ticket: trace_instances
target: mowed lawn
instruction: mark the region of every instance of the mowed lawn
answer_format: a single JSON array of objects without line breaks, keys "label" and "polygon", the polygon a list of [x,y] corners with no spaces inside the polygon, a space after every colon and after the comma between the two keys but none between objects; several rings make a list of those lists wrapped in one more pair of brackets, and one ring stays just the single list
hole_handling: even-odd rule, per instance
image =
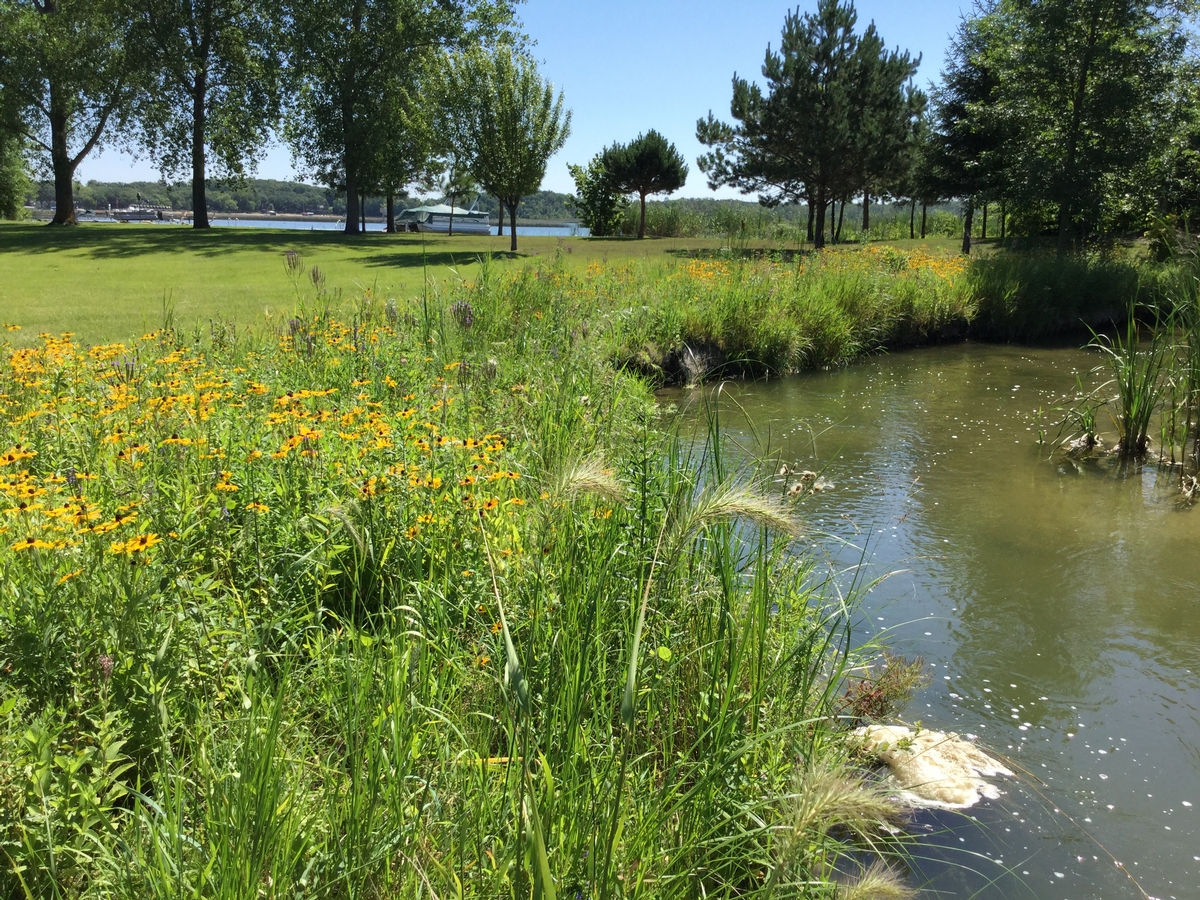
[{"label": "mowed lawn", "polygon": [[[520,254],[508,254],[509,237],[390,235],[375,233],[352,237],[336,232],[218,228],[205,231],[158,225],[86,224],[67,229],[38,225],[0,224],[0,323],[23,326],[7,337],[24,344],[41,332],[73,332],[84,342],[118,341],[162,325],[164,301],[173,304],[177,328],[191,328],[218,319],[254,328],[277,325],[294,311],[298,295],[285,269],[285,253],[295,251],[302,255],[306,278],[314,265],[324,274],[326,291],[346,304],[369,289],[382,298],[419,295],[426,280],[433,291],[474,276],[479,258],[488,255],[502,267],[517,269],[561,256],[568,267],[583,267],[593,261],[618,263],[638,259],[674,259],[691,251],[717,249],[727,242],[720,238],[655,240],[519,237]],[[311,301],[315,289],[306,279],[300,294]]]}]

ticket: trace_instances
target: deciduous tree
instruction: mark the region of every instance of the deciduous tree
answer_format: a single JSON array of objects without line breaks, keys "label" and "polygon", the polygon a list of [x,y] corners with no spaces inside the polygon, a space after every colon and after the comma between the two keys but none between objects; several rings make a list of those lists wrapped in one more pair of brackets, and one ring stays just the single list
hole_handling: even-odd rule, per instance
[{"label": "deciduous tree", "polygon": [[74,175],[82,160],[105,140],[114,125],[122,125],[130,112],[134,80],[126,55],[131,12],[125,0],[0,0],[0,106],[0,122],[19,132],[39,154],[42,167],[53,174],[56,210],[51,224],[75,224]]},{"label": "deciduous tree", "polygon": [[279,116],[282,61],[278,18],[267,0],[136,0],[135,44],[147,70],[148,89],[138,102],[143,142],[164,175],[191,174],[194,228],[208,228],[206,182],[211,173],[237,182],[253,172],[257,155],[268,141]]},{"label": "deciduous tree", "polygon": [[[296,155],[313,175],[347,194],[349,207],[354,208],[362,188],[370,179],[370,169],[389,106],[390,86],[415,83],[413,65],[424,65],[428,52],[484,44],[514,24],[511,0],[282,0],[286,35],[296,87],[285,132]],[[345,231],[352,234],[360,232],[357,216],[347,215]]]},{"label": "deciduous tree", "polygon": [[511,251],[517,251],[516,211],[522,197],[539,190],[549,158],[561,148],[570,133],[571,112],[565,109],[561,91],[556,97],[553,85],[540,77],[535,62],[512,47],[501,45],[491,53],[477,52],[465,54],[456,60],[451,77],[455,112],[460,124],[458,136],[471,172],[487,193],[497,196],[510,212]]},{"label": "deciduous tree", "polygon": [[615,183],[611,174],[605,166],[604,153],[599,153],[585,166],[569,164],[568,169],[575,184],[576,192],[569,201],[580,221],[593,236],[602,237],[614,234],[628,204],[628,200]]}]

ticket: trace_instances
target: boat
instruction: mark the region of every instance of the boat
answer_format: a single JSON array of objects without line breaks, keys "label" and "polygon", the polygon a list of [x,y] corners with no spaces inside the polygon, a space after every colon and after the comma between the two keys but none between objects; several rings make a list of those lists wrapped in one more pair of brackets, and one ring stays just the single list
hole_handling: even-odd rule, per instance
[{"label": "boat", "polygon": [[489,213],[473,208],[468,209],[441,204],[405,209],[395,218],[397,229],[412,232],[448,234],[490,235]]},{"label": "boat", "polygon": [[164,213],[171,213],[170,207],[139,205],[113,211],[109,214],[119,222],[130,222],[161,221],[165,219]]}]

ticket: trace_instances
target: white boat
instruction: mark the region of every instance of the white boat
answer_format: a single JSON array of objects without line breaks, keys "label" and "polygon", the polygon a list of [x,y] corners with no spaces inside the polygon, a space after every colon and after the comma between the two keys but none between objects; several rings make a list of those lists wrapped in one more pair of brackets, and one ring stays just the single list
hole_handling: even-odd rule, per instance
[{"label": "white boat", "polygon": [[442,204],[406,209],[395,218],[397,229],[406,231],[445,234],[489,235],[491,230],[488,212],[458,207],[452,207]]}]

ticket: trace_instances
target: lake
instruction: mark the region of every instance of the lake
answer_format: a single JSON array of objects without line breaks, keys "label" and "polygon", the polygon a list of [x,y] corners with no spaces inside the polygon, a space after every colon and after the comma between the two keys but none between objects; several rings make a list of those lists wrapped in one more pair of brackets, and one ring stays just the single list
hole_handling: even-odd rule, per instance
[{"label": "lake", "polygon": [[[1110,464],[1053,461],[1037,434],[1055,435],[1053,405],[1100,361],[1084,351],[965,344],[882,356],[839,371],[726,386],[722,410],[724,435],[781,462],[821,471],[832,489],[806,498],[801,508],[810,533],[809,548],[844,585],[862,560],[868,578],[884,578],[861,601],[860,635],[883,634],[897,651],[927,659],[933,683],[915,698],[904,718],[970,736],[1012,763],[1019,777],[1002,782],[1003,796],[964,813],[915,812],[914,880],[945,897],[1038,898],[1183,898],[1200,897],[1200,510],[1181,507],[1171,472],[1151,466],[1123,471]],[[686,404],[693,391],[665,395]]]},{"label": "lake", "polygon": [[[236,219],[215,217],[210,219],[210,224],[214,227],[257,228],[317,231],[341,231],[345,227],[342,223],[326,221],[279,219]],[[518,224],[518,236],[549,236],[566,237],[587,236],[589,232],[587,228],[574,223],[567,223],[562,225],[546,226],[527,226]],[[384,232],[385,224],[380,222],[366,222],[367,232]],[[116,223],[116,220],[103,217],[81,217],[81,221]],[[160,225],[181,225],[180,220],[153,222],[145,223]],[[508,230],[506,225],[504,236],[508,237]],[[190,228],[190,221],[182,223]]]}]

